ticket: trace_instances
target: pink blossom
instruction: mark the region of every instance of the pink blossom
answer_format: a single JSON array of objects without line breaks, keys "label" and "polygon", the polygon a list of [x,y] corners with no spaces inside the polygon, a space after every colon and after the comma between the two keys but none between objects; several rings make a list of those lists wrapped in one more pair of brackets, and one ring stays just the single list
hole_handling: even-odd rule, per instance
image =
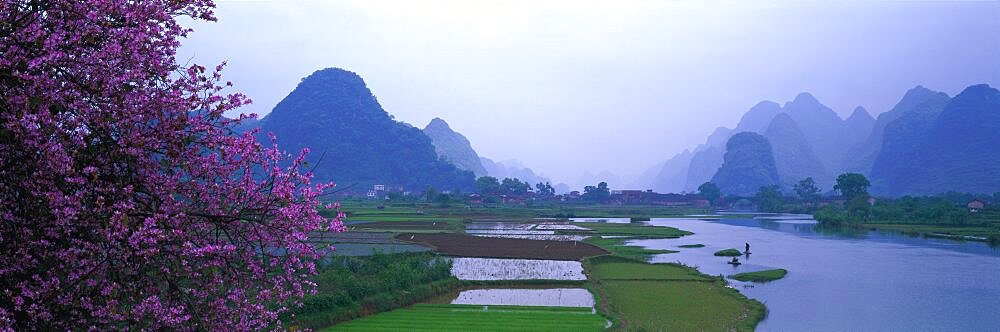
[{"label": "pink blossom", "polygon": [[211,70],[199,65],[180,65],[175,58],[179,40],[192,30],[178,23],[177,17],[214,21],[211,0],[87,1],[56,0],[52,1],[3,1],[0,8],[0,206],[0,330],[146,329],[151,330],[253,330],[279,327],[278,316],[316,287],[307,279],[316,272],[314,262],[330,246],[311,243],[306,235],[314,231],[344,231],[341,212],[330,220],[319,215],[320,196],[334,184],[310,184],[310,173],[301,171],[304,153],[293,156],[277,149],[272,134],[270,146],[260,145],[253,132],[235,134],[233,127],[254,114],[226,120],[222,114],[250,102],[243,94],[225,92],[231,84],[221,79],[222,64]]}]

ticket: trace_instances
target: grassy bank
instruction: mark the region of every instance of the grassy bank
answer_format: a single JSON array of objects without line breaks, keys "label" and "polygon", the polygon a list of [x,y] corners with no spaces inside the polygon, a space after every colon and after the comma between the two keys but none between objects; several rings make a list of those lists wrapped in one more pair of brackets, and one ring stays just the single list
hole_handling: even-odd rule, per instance
[{"label": "grassy bank", "polygon": [[638,246],[633,246],[627,245],[624,243],[632,238],[604,238],[597,236],[586,239],[584,242],[598,246],[608,251],[617,256],[643,261],[647,260],[651,255],[673,253],[678,251],[666,250],[648,249]]},{"label": "grassy bank", "polygon": [[438,258],[433,253],[405,253],[389,255],[384,254],[362,257],[337,257],[319,269],[319,273],[315,278],[318,293],[305,297],[303,307],[293,309],[284,320],[291,322],[288,327],[316,329],[326,327],[336,323],[379,312],[406,306],[461,287],[462,283],[451,275],[449,262]]},{"label": "grassy bank", "polygon": [[1000,244],[1000,209],[992,207],[973,213],[963,204],[958,204],[940,197],[905,197],[894,201],[879,201],[875,205],[861,209],[849,211],[839,207],[827,206],[817,210],[813,217],[825,226],[830,226],[897,231],[911,235],[991,242]]},{"label": "grassy bank", "polygon": [[693,233],[670,227],[649,226],[641,223],[634,222],[622,224],[598,223],[575,223],[573,224],[593,230],[584,232],[578,231],[560,231],[569,234],[587,234],[595,235],[583,241],[601,247],[615,255],[643,261],[648,259],[650,255],[673,253],[678,251],[648,249],[638,246],[625,245],[627,241],[637,239],[676,238]]},{"label": "grassy bank", "polygon": [[755,282],[767,282],[776,280],[784,278],[787,274],[787,270],[783,269],[771,269],[773,270],[768,270],[735,274],[735,275],[730,276],[730,278],[741,281],[748,282],[746,281]]},{"label": "grassy bank", "polygon": [[644,330],[670,330],[685,331],[690,330],[713,331],[752,331],[766,313],[766,308],[759,302],[747,298],[733,289],[727,288],[724,280],[704,275],[691,268],[673,264],[652,264],[614,256],[602,256],[586,259],[585,266],[594,292],[598,294],[599,307],[615,320],[613,329],[625,331]]},{"label": "grassy bank", "polygon": [[718,251],[714,253],[714,256],[722,256],[731,257],[740,256],[743,254],[739,250],[731,248],[727,249],[726,249]]}]

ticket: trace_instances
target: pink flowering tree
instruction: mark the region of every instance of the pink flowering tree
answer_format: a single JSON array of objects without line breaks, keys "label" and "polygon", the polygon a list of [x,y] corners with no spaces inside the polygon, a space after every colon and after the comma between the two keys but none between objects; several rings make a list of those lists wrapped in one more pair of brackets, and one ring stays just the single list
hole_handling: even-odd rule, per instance
[{"label": "pink flowering tree", "polygon": [[13,0],[0,3],[0,209],[0,330],[53,329],[249,330],[281,327],[277,317],[315,287],[308,280],[315,272],[314,263],[327,249],[309,241],[309,234],[343,230],[341,215],[328,219],[318,214],[319,198],[332,184],[312,185],[302,158],[280,152],[275,145],[261,146],[253,132],[237,133],[233,129],[239,122],[221,115],[249,101],[242,95],[225,92],[230,84],[221,80],[218,66],[213,71],[197,65],[181,65],[174,59],[179,40],[191,31],[176,20],[182,17],[214,21],[211,0]]}]

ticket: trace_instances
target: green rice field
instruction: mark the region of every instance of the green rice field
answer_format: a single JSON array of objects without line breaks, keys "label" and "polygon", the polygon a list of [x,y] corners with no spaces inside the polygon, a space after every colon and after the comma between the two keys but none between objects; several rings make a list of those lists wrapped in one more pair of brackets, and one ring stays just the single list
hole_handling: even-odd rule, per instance
[{"label": "green rice field", "polygon": [[603,316],[595,313],[589,308],[508,306],[457,305],[442,304],[418,304],[413,306],[386,312],[336,325],[322,331],[503,331],[594,331],[603,330],[608,321]]}]

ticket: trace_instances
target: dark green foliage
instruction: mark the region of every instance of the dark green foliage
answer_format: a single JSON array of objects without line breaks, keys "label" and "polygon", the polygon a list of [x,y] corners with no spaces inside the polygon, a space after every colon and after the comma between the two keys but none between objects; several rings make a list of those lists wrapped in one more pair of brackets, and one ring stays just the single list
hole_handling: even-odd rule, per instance
[{"label": "dark green foliage", "polygon": [[849,201],[854,200],[855,198],[864,196],[867,199],[870,183],[864,175],[857,173],[844,173],[837,177],[834,189],[840,192],[843,197]]},{"label": "dark green foliage", "polygon": [[497,178],[490,176],[484,176],[478,178],[475,184],[476,190],[479,194],[484,195],[492,195],[500,193],[500,183]]},{"label": "dark green foliage", "polygon": [[316,329],[372,313],[389,310],[411,304],[456,288],[460,286],[460,282],[451,276],[449,262],[431,253],[381,254],[364,257],[336,257],[321,267],[315,279],[319,293],[305,297],[303,307],[291,309],[294,316],[290,325],[302,328]]},{"label": "dark green foliage", "polygon": [[908,194],[915,195],[930,195],[948,191],[958,191],[976,193],[994,193],[1000,188],[1000,110],[1000,92],[984,84],[969,87],[949,101],[939,115],[935,116],[935,105],[928,105],[926,111],[914,113],[911,120],[901,118],[892,124],[899,127],[895,136],[890,131],[891,127],[886,128],[885,145],[871,173],[878,193],[893,196]]},{"label": "dark green foliage", "polygon": [[718,251],[714,253],[714,256],[726,256],[731,257],[740,256],[743,254],[739,250],[731,248],[727,249],[726,249]]},{"label": "dark green foliage", "polygon": [[846,205],[847,213],[853,219],[867,221],[871,218],[872,212],[872,206],[869,202],[869,196],[866,194],[860,194],[849,200]]},{"label": "dark green foliage", "polygon": [[500,184],[500,193],[507,195],[522,195],[527,194],[531,190],[531,186],[529,183],[523,182],[516,178],[504,178]]},{"label": "dark green foliage", "polygon": [[720,196],[722,198],[722,194],[718,186],[711,182],[706,182],[698,187],[699,194],[703,196],[713,205],[718,204]]},{"label": "dark green foliage", "polygon": [[318,71],[307,77],[262,120],[262,136],[271,131],[277,136],[279,147],[294,154],[304,148],[310,148],[309,166],[314,168],[316,182],[335,181],[342,185],[358,183],[360,190],[366,190],[370,184],[385,184],[419,190],[431,186],[446,190],[460,189],[472,190],[474,179],[472,172],[460,170],[450,163],[439,158],[431,141],[421,130],[395,120],[383,109],[359,76],[346,70],[331,68]]},{"label": "dark green foliage", "polygon": [[610,191],[606,182],[600,182],[596,187],[592,186],[586,186],[584,189],[584,193],[581,197],[583,200],[593,202],[603,202],[607,201],[610,197]]},{"label": "dark green foliage", "polygon": [[780,189],[777,185],[761,186],[755,196],[756,204],[758,205],[758,209],[762,212],[782,212],[783,207],[782,202],[782,195]]},{"label": "dark green foliage", "polygon": [[723,193],[744,196],[753,195],[760,187],[779,184],[779,179],[772,152],[771,145],[765,137],[755,133],[743,132],[732,136],[728,142],[723,164],[718,170],[711,182],[716,184]]},{"label": "dark green foliage", "polygon": [[787,274],[787,270],[783,269],[771,269],[773,270],[768,270],[735,274],[735,275],[730,276],[730,278],[741,281],[762,282],[767,282],[784,278]]},{"label": "dark green foliage", "polygon": [[808,203],[815,202],[820,196],[820,189],[816,185],[815,181],[810,177],[808,177],[795,184],[793,188],[794,192],[798,195],[801,200]]},{"label": "dark green foliage", "polygon": [[845,208],[830,206],[822,207],[814,214],[814,218],[820,222],[837,224],[870,222],[875,223],[881,222],[888,223],[951,225],[963,225],[973,222],[973,218],[964,204],[956,204],[944,197],[921,197],[905,196],[894,201],[880,200],[873,205],[868,204],[866,196],[861,196],[865,202],[848,201]]},{"label": "dark green foliage", "polygon": [[537,195],[543,198],[551,197],[555,195],[555,190],[553,186],[548,182],[543,182],[545,183],[540,182],[535,185]]}]

